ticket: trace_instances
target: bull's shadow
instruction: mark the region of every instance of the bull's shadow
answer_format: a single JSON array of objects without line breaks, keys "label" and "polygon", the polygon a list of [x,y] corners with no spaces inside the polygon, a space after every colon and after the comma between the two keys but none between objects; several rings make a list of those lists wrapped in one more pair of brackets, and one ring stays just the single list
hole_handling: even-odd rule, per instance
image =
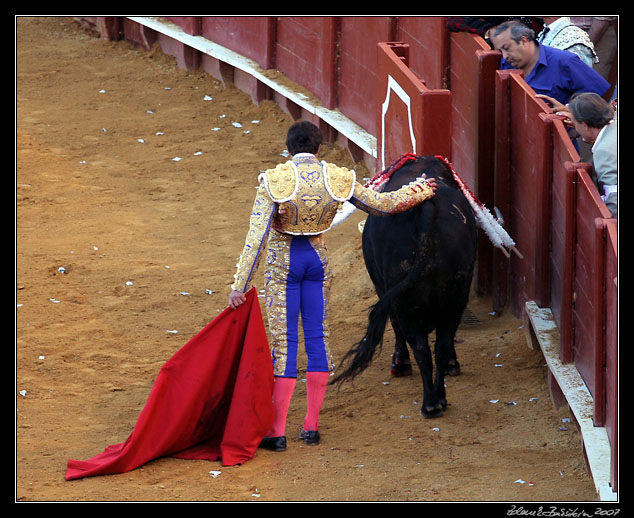
[{"label": "bull's shadow", "polygon": [[[388,317],[395,333],[396,341],[392,370],[397,376],[410,367],[407,343],[411,348],[422,377],[423,387],[423,403],[421,412],[424,417],[437,417],[442,415],[447,405],[444,379],[446,375],[459,373],[460,369],[454,346],[455,335],[467,304],[476,255],[477,236],[476,223],[471,207],[454,179],[453,174],[442,160],[432,156],[424,156],[409,161],[392,175],[382,192],[394,191],[424,174],[429,178],[435,178],[438,186],[435,196],[414,208],[402,213],[388,216],[369,215],[363,230],[362,247],[365,264],[379,299],[369,312],[368,326],[364,337],[345,354],[341,363],[341,371],[330,383],[339,384],[358,375],[368,367],[377,349],[381,346]],[[435,330],[436,340],[433,356],[429,343],[428,335]]]}]

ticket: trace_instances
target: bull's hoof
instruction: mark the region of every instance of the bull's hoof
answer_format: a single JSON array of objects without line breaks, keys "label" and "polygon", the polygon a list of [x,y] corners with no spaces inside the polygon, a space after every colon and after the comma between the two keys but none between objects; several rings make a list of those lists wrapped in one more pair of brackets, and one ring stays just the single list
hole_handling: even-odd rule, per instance
[{"label": "bull's hoof", "polygon": [[398,351],[395,351],[392,355],[391,374],[393,377],[397,377],[408,376],[412,374],[412,366],[410,361],[408,355]]},{"label": "bull's hoof", "polygon": [[410,363],[392,363],[390,372],[393,377],[397,377],[410,376],[412,373],[412,367]]},{"label": "bull's hoof", "polygon": [[448,368],[446,374],[449,376],[457,376],[461,374],[461,370],[459,362],[457,360],[453,360],[449,362]]},{"label": "bull's hoof", "polygon": [[434,407],[425,406],[421,409],[421,413],[422,417],[428,419],[441,417],[446,409],[446,402],[440,402],[433,406]]},{"label": "bull's hoof", "polygon": [[423,418],[428,419],[437,418],[442,416],[444,412],[442,408],[435,408],[431,409],[423,409],[421,410],[421,414]]}]

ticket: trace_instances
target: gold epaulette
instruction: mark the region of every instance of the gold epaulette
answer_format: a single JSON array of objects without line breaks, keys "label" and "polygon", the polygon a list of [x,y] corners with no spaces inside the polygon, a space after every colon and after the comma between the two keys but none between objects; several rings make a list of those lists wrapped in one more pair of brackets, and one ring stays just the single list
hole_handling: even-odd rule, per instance
[{"label": "gold epaulette", "polygon": [[297,176],[294,168],[291,162],[278,164],[275,168],[264,171],[260,177],[263,182],[265,187],[271,198],[275,202],[281,203],[287,201],[293,197],[297,189]]},{"label": "gold epaulette", "polygon": [[327,163],[325,168],[326,174],[326,185],[330,195],[337,201],[343,202],[349,200],[354,191],[356,179],[356,175],[354,171],[331,163]]}]

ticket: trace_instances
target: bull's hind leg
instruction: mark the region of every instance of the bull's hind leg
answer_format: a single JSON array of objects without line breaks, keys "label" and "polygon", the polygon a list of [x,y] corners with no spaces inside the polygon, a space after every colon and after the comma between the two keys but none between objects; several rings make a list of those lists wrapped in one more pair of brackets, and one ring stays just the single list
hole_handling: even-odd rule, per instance
[{"label": "bull's hind leg", "polygon": [[396,318],[390,316],[391,325],[395,335],[395,349],[392,357],[391,372],[392,376],[397,377],[408,376],[412,374],[412,369],[406,340],[398,325]]},{"label": "bull's hind leg", "polygon": [[448,325],[439,325],[436,331],[436,341],[434,354],[435,358],[436,373],[434,385],[440,402],[445,409],[447,405],[445,383],[445,375],[456,375],[460,373],[460,366],[456,355],[454,343],[456,333],[458,325],[457,323],[452,323]]},{"label": "bull's hind leg", "polygon": [[426,418],[440,417],[443,413],[445,408],[445,401],[439,399],[437,388],[434,383],[433,374],[433,361],[427,333],[422,330],[411,330],[402,325],[400,326],[406,338],[408,343],[411,347],[417,364],[420,371],[423,385],[423,402],[421,410],[422,416]]},{"label": "bull's hind leg", "polygon": [[455,331],[449,333],[446,344],[442,347],[446,347],[447,351],[446,355],[447,359],[447,362],[445,370],[445,374],[449,376],[458,376],[461,372],[461,368],[457,356],[455,349]]}]

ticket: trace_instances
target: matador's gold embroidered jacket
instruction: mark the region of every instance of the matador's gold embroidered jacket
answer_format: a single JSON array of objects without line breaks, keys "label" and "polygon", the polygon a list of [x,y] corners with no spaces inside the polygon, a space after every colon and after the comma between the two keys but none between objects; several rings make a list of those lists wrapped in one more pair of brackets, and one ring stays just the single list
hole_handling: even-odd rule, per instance
[{"label": "matador's gold embroidered jacket", "polygon": [[434,193],[429,185],[422,179],[393,192],[381,193],[364,187],[358,182],[354,171],[318,160],[313,154],[296,154],[292,160],[265,171],[260,176],[244,248],[239,259],[232,290],[246,292],[257,268],[271,227],[281,233],[296,235],[317,235],[329,230],[337,213],[344,201],[350,201],[358,208],[370,214],[387,215],[405,211],[432,197]]}]

